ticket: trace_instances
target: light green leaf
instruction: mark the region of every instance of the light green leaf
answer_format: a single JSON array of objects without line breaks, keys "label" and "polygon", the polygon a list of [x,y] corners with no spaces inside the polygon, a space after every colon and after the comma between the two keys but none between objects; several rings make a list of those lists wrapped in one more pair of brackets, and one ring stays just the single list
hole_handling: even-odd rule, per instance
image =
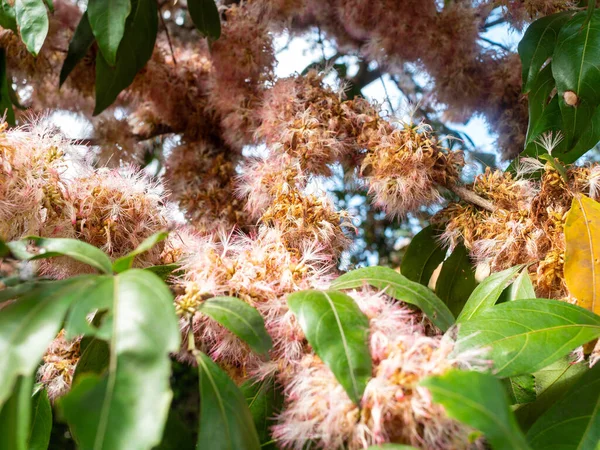
[{"label": "light green leaf", "polygon": [[113,67],[116,63],[117,51],[124,36],[126,20],[130,13],[132,8],[131,0],[89,0],[87,10],[90,25],[97,42],[102,55],[109,65]]},{"label": "light green leaf", "polygon": [[515,277],[518,272],[523,266],[519,265],[491,275],[484,280],[475,288],[457,319],[457,323],[462,323],[473,319],[491,307],[495,305],[500,296],[504,290]]},{"label": "light green leaf", "polygon": [[259,439],[254,424],[253,419],[245,399],[241,391],[226,374],[204,353],[196,352],[195,356],[198,363],[200,390],[200,427],[197,445],[198,450],[208,449],[215,450],[256,450],[260,449]]},{"label": "light green leaf", "polygon": [[155,0],[131,0],[132,10],[126,22],[124,36],[117,52],[117,59],[113,68],[99,52],[96,58],[96,102],[93,114],[96,115],[100,113],[113,103],[121,91],[129,86],[133,81],[136,75],[146,64],[153,52],[158,28],[158,15],[157,4]]},{"label": "light green leaf", "polygon": [[37,56],[44,42],[48,32],[49,26],[49,21],[45,4],[43,0],[15,0],[15,13],[16,19],[22,39],[25,44],[28,51],[35,56]]},{"label": "light green leaf", "polygon": [[266,331],[263,318],[257,310],[240,299],[233,297],[215,297],[202,302],[199,307],[198,311],[208,316],[229,330],[246,343],[256,352],[263,355],[268,356],[268,352],[272,346],[271,336]]},{"label": "light green leaf", "polygon": [[32,411],[31,424],[29,436],[29,443],[28,450],[44,450],[48,449],[52,427],[52,409],[46,389],[41,389],[34,394],[32,401]]},{"label": "light green leaf", "polygon": [[441,376],[429,377],[422,381],[421,385],[426,387],[431,392],[434,402],[441,403],[449,416],[483,432],[494,450],[527,450],[529,447],[521,431],[509,406],[508,399],[500,381],[494,377],[485,373],[451,370]]},{"label": "light green leaf", "polygon": [[381,290],[393,298],[409,304],[414,305],[421,309],[433,323],[444,332],[454,323],[454,317],[446,305],[430,290],[426,287],[410,280],[390,268],[379,266],[370,267],[357,269],[344,274],[332,282],[331,289],[339,290],[357,288],[367,284]]},{"label": "light green leaf", "polygon": [[446,248],[441,244],[437,238],[438,235],[431,225],[424,228],[414,236],[410,243],[402,260],[401,269],[401,273],[410,280],[421,284],[427,286],[431,276],[440,263],[444,260],[446,253]]},{"label": "light green leaf", "polygon": [[13,6],[6,0],[0,0],[0,26],[6,29],[9,29],[16,33],[18,32],[17,27],[15,11]]},{"label": "light green leaf", "polygon": [[85,242],[76,239],[54,238],[43,238],[32,236],[28,236],[23,240],[32,240],[41,251],[28,259],[32,260],[43,259],[58,256],[67,256],[74,259],[89,265],[104,273],[108,274],[112,273],[112,265],[110,260],[106,254],[99,249]]},{"label": "light green leaf", "polygon": [[55,337],[61,328],[64,317],[71,304],[85,294],[88,289],[93,288],[96,282],[96,276],[90,275],[84,275],[50,283],[45,283],[39,287],[28,292],[17,302],[12,303],[0,310],[0,381],[0,406],[9,396],[18,376],[30,376],[35,370],[49,344]]},{"label": "light green leaf", "polygon": [[82,16],[78,25],[69,44],[66,57],[62,66],[59,79],[59,85],[61,86],[78,63],[85,57],[94,41],[94,36],[89,21],[87,12]]},{"label": "light green leaf", "polygon": [[153,248],[157,244],[164,240],[168,235],[168,231],[163,230],[155,233],[144,240],[137,248],[115,261],[112,266],[115,273],[119,273],[131,268],[135,257]]},{"label": "light green leaf", "polygon": [[523,430],[527,431],[535,421],[557,401],[564,396],[568,390],[588,369],[587,362],[574,363],[570,357],[564,357],[552,364],[534,373],[537,397],[535,401],[528,404],[520,405],[515,411],[517,419]]},{"label": "light green leaf", "polygon": [[[169,353],[179,350],[180,335],[171,292],[158,277],[144,270],[132,269],[116,276],[101,278],[113,280],[110,309],[102,319],[101,331],[110,325],[110,356],[108,369],[100,375],[88,372],[81,375],[68,394],[59,400],[59,405],[81,449],[108,450],[145,450],[159,444],[172,396],[169,381],[171,367]],[[105,309],[107,302],[100,298],[98,309]]]},{"label": "light green leaf", "polygon": [[529,276],[527,268],[524,268],[512,284],[508,287],[508,300],[511,301],[515,300],[536,298],[535,292],[530,276]]},{"label": "light green leaf", "polygon": [[507,378],[502,381],[508,393],[511,405],[518,404],[523,404],[532,402],[536,400],[535,380],[534,376],[530,374],[523,375]]},{"label": "light green leaf", "polygon": [[443,264],[435,287],[436,293],[453,314],[453,316],[458,316],[462,310],[469,297],[477,285],[475,278],[475,272],[469,256],[468,250],[460,243]]},{"label": "light green leaf", "polygon": [[299,291],[288,296],[287,301],[291,310],[295,315],[309,342],[315,352],[329,368],[355,404],[359,405],[366,385],[372,374],[372,362],[368,343],[369,321],[352,298],[343,293],[335,291]]},{"label": "light green leaf", "polygon": [[28,442],[30,433],[31,418],[33,375],[27,376],[18,376],[11,395],[0,409],[0,450],[29,450]]},{"label": "light green leaf", "polygon": [[278,385],[274,382],[273,378],[268,377],[260,381],[253,380],[251,379],[241,385],[240,388],[245,398],[252,415],[262,449],[269,449],[276,450],[276,446],[271,436],[270,427],[276,423],[275,417],[279,412],[283,403],[283,396],[281,390]]},{"label": "light green leaf", "polygon": [[0,116],[6,115],[6,120],[9,125],[15,125],[15,120],[14,111],[10,95],[9,83],[10,83],[6,68],[6,56],[5,49],[1,48],[0,51]]},{"label": "light green leaf", "polygon": [[566,11],[540,18],[532,23],[527,29],[518,46],[518,50],[522,64],[523,93],[529,92],[544,63],[551,57],[556,45],[559,31],[564,24],[574,15],[574,11]]},{"label": "light green leaf", "polygon": [[193,22],[201,34],[211,39],[215,40],[220,37],[221,33],[220,15],[216,4],[214,0],[188,0],[188,9]]},{"label": "light green leaf", "polygon": [[548,449],[579,450],[598,450],[600,443],[600,365],[596,365],[583,375],[575,385],[571,387],[564,397],[555,404],[535,422],[527,434],[527,438],[533,449],[538,450]]},{"label": "light green leaf", "polygon": [[532,373],[545,367],[564,356],[576,348],[600,336],[600,317],[580,307],[556,300],[530,299],[502,303],[484,311],[471,320],[463,322],[460,326],[456,352],[475,349],[489,349],[489,356],[493,362],[498,376],[503,377]]}]

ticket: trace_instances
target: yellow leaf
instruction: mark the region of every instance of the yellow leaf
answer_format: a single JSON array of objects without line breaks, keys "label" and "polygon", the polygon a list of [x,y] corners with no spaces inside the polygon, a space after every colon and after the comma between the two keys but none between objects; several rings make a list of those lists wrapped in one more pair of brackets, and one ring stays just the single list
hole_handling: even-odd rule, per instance
[{"label": "yellow leaf", "polygon": [[593,200],[583,195],[579,195],[573,198],[571,209],[567,216],[564,230],[566,245],[564,273],[567,286],[571,295],[577,299],[577,304],[600,315],[600,203]]}]

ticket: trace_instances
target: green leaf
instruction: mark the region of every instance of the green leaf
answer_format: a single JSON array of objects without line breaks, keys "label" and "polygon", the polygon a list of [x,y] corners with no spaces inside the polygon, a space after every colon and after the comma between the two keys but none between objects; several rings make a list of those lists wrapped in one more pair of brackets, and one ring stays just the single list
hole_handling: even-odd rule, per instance
[{"label": "green leaf", "polygon": [[[359,405],[366,386],[372,374],[372,363],[368,343],[369,321],[352,298],[342,292],[308,290],[290,294],[287,298],[288,305],[295,315],[309,342],[315,352],[329,368],[355,404]],[[341,276],[334,284],[344,284]]]},{"label": "green leaf", "polygon": [[30,375],[26,376],[19,376],[16,381],[14,388],[10,396],[0,410],[0,450],[28,450],[28,443],[30,432],[31,417],[33,376]]},{"label": "green leaf", "polygon": [[508,393],[511,404],[523,404],[532,402],[536,400],[535,380],[534,376],[530,374],[523,375],[507,378],[502,381]]},{"label": "green leaf", "polygon": [[181,416],[175,408],[170,408],[161,443],[152,450],[195,450],[195,440],[191,429],[180,416]]},{"label": "green leaf", "polygon": [[580,378],[575,386],[571,387],[564,397],[551,407],[531,428],[527,434],[527,438],[532,447],[537,450],[548,449],[597,450],[600,442],[600,365],[597,364]]},{"label": "green leaf", "polygon": [[43,0],[15,0],[15,13],[16,19],[22,39],[25,44],[28,51],[35,56],[37,56],[44,42],[48,32],[49,26],[49,21],[45,4]]},{"label": "green leaf", "polygon": [[131,268],[135,257],[153,248],[157,244],[165,239],[168,235],[168,231],[163,230],[155,233],[147,238],[135,249],[122,257],[117,259],[113,264],[112,268],[115,273],[119,273]]},{"label": "green leaf", "polygon": [[110,260],[106,254],[99,249],[90,244],[76,239],[56,238],[44,238],[29,236],[23,240],[32,240],[41,251],[28,259],[34,260],[60,256],[67,256],[74,259],[89,265],[104,273],[108,274],[112,273],[112,265]]},{"label": "green leaf", "polygon": [[439,297],[450,310],[454,316],[458,316],[462,310],[469,297],[477,285],[475,278],[475,273],[467,250],[461,243],[455,249],[443,265],[437,280],[436,287],[436,293]]},{"label": "green leaf", "polygon": [[204,353],[196,352],[195,356],[198,363],[200,391],[200,427],[197,445],[198,450],[208,449],[215,450],[255,450],[260,449],[259,439],[254,424],[253,419],[245,399],[241,391],[226,374]]},{"label": "green leaf", "polygon": [[64,317],[71,304],[82,296],[89,288],[93,287],[97,277],[89,274],[64,280],[44,284],[26,294],[17,302],[12,303],[0,310],[0,381],[0,406],[7,399],[19,375],[29,376],[33,373],[46,350],[48,345],[55,337],[61,328]]},{"label": "green leaf", "polygon": [[490,375],[477,372],[470,372],[455,370],[451,370],[441,376],[430,377],[422,381],[421,385],[426,387],[431,392],[434,402],[441,403],[449,416],[483,432],[494,450],[524,450],[529,449],[526,440],[519,428],[509,405],[507,396],[500,381]]},{"label": "green leaf", "polygon": [[44,281],[37,280],[30,282],[25,282],[17,284],[14,286],[5,288],[0,290],[0,303],[10,300],[19,298],[34,289],[38,288],[42,285],[46,283],[52,283],[52,281]]},{"label": "green leaf", "polygon": [[8,124],[14,126],[15,124],[15,117],[12,102],[10,98],[10,82],[6,68],[6,54],[5,49],[0,49],[0,116],[6,114],[6,120]]},{"label": "green leaf", "polygon": [[153,273],[163,280],[167,280],[170,275],[182,267],[178,264],[168,264],[166,265],[161,265],[148,267],[143,270],[145,270]]},{"label": "green leaf", "polygon": [[[81,375],[68,394],[59,400],[59,405],[81,449],[108,450],[130,450],[134,442],[137,449],[149,449],[160,443],[172,396],[169,381],[171,369],[169,353],[179,350],[180,335],[171,292],[158,277],[144,270],[133,269],[113,277],[97,277],[114,280],[110,301],[110,309],[103,318],[100,330],[110,327],[110,356],[108,369],[101,374],[87,373]],[[98,310],[106,308],[106,301],[99,298]]]},{"label": "green leaf", "polygon": [[522,65],[523,93],[529,92],[544,63],[551,57],[556,45],[559,31],[566,22],[574,15],[574,11],[566,11],[540,18],[532,23],[527,29],[523,37],[518,46],[518,52],[520,56]]},{"label": "green leaf", "polygon": [[16,33],[18,31],[17,27],[16,18],[16,14],[13,6],[6,0],[0,0],[0,26],[6,29],[9,29]]},{"label": "green leaf", "polygon": [[221,32],[220,15],[216,4],[214,0],[188,0],[188,10],[193,22],[200,33],[204,36],[214,40],[220,38]]},{"label": "green leaf", "polygon": [[107,63],[113,67],[116,63],[117,53],[120,43],[124,36],[126,20],[130,13],[132,8],[131,0],[89,0],[86,13],[87,12],[91,28],[98,44],[99,49]]},{"label": "green leaf", "polygon": [[401,269],[401,273],[410,280],[421,284],[427,286],[431,276],[440,263],[442,263],[446,254],[446,248],[441,244],[437,238],[438,235],[431,225],[424,228],[414,236],[402,260]]},{"label": "green leaf", "polygon": [[272,341],[270,336],[266,331],[263,318],[257,310],[240,299],[233,297],[215,297],[205,301],[199,306],[198,311],[208,316],[226,328],[250,346],[251,349],[262,355],[268,356],[268,353],[272,346]]},{"label": "green leaf", "polygon": [[515,300],[536,298],[535,291],[530,277],[527,269],[525,267],[517,277],[513,283],[509,286],[508,291],[508,300],[511,301]]},{"label": "green leaf", "polygon": [[556,300],[538,299],[529,299],[502,303],[484,311],[473,319],[462,323],[459,329],[456,351],[490,348],[489,356],[494,362],[497,375],[503,377],[532,373],[543,368],[564,356],[576,348],[600,336],[600,317],[580,307]]},{"label": "green leaf", "polygon": [[276,423],[275,417],[279,412],[283,404],[283,396],[281,390],[278,385],[274,382],[273,378],[268,377],[260,381],[249,380],[242,384],[240,388],[245,398],[252,415],[262,449],[271,449],[276,450],[276,446],[272,439],[270,431],[270,427]]},{"label": "green leaf", "polygon": [[384,291],[389,296],[400,301],[416,306],[424,312],[437,327],[444,331],[454,324],[454,317],[446,305],[428,288],[418,283],[412,281],[390,268],[377,266],[354,270],[342,275],[332,282],[331,288],[339,290],[357,288],[367,284]]},{"label": "green leaf", "polygon": [[59,85],[61,86],[78,63],[85,57],[94,41],[94,36],[89,21],[87,12],[83,14],[77,27],[69,44],[66,57],[62,66],[59,79]]},{"label": "green leaf", "polygon": [[504,290],[515,277],[518,272],[523,266],[519,265],[491,275],[484,280],[473,291],[457,319],[457,323],[462,323],[471,320],[496,304],[497,301]]},{"label": "green leaf", "polygon": [[87,373],[91,373],[100,375],[108,368],[110,360],[110,349],[108,344],[106,341],[96,338],[91,338],[90,341],[82,352],[79,360],[77,363],[73,377],[73,381],[74,385],[78,381],[80,377]]},{"label": "green leaf", "polygon": [[52,427],[52,409],[46,389],[41,389],[33,396],[32,403],[32,411],[31,424],[29,436],[29,443],[28,450],[44,450],[48,449]]},{"label": "green leaf", "polygon": [[588,369],[587,362],[573,363],[570,357],[564,357],[552,364],[534,373],[536,388],[536,400],[532,403],[521,405],[515,410],[515,414],[520,425],[523,430],[527,431],[539,417],[561,398],[563,397],[568,390]]},{"label": "green leaf", "polygon": [[[583,135],[590,122],[593,112],[600,103],[600,92],[596,89],[600,81],[600,69],[597,64],[600,56],[600,10],[596,10],[590,20],[586,23],[586,12],[579,12],[560,29],[556,48],[553,55],[552,66],[553,75],[555,80],[564,127],[565,137],[567,148],[572,148],[579,137]],[[565,102],[564,97],[565,92],[573,92],[578,99],[577,105],[570,105]]]},{"label": "green leaf", "polygon": [[101,53],[96,54],[96,102],[93,114],[96,115],[100,113],[113,103],[121,91],[129,86],[133,81],[136,75],[146,64],[153,52],[158,29],[158,12],[156,0],[131,0],[132,11],[126,21],[125,32],[117,53],[116,63],[113,67],[106,61]]}]

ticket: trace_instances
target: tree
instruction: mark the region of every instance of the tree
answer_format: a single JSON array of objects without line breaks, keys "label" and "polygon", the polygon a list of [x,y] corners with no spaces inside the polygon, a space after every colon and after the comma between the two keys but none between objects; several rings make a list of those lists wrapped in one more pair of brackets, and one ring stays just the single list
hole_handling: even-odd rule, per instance
[{"label": "tree", "polygon": [[[347,448],[542,449],[555,445],[593,449],[600,440],[598,367],[600,242],[599,164],[579,162],[600,141],[599,112],[600,11],[594,4],[539,0],[489,2],[256,0],[244,2],[121,0],[91,0],[84,6],[64,0],[3,0],[0,10],[0,107],[5,113],[0,140],[0,448],[169,449]],[[451,124],[481,114],[498,137],[498,153],[511,164],[504,170],[492,165],[470,180],[463,169],[476,150]],[[301,73],[285,78],[275,76],[275,37],[285,33],[313,42],[323,55]],[[410,118],[393,119],[389,108],[364,98],[362,89],[385,76],[414,107]],[[517,54],[486,37],[486,31],[502,23],[525,30]],[[90,136],[67,136],[55,128],[68,114],[90,125]],[[388,238],[423,227],[405,250],[392,250]],[[364,266],[369,250],[390,264],[348,270],[348,261]],[[335,202],[314,185],[327,183]],[[358,217],[343,209],[359,204]]]}]

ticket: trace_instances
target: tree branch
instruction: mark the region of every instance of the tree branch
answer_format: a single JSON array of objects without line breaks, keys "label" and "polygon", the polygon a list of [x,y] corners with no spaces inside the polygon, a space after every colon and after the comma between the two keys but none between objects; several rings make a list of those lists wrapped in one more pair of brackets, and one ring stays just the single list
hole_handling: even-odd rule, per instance
[{"label": "tree branch", "polygon": [[457,185],[452,185],[448,186],[449,191],[450,190],[463,200],[469,203],[471,203],[484,209],[491,212],[495,212],[497,208],[493,203],[481,197],[472,191],[463,186]]}]

